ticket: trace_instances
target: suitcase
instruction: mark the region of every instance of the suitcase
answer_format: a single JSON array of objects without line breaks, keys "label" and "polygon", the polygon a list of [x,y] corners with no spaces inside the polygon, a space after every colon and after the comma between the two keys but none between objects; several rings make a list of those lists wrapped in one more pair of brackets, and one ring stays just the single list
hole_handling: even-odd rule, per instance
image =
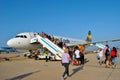
[{"label": "suitcase", "polygon": [[78,65],[78,61],[76,59],[73,64],[77,66]]}]

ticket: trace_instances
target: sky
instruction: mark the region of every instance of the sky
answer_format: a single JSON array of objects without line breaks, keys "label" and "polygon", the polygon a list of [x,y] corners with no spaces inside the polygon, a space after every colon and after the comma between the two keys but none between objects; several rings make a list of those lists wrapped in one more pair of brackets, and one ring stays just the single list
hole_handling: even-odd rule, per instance
[{"label": "sky", "polygon": [[18,33],[27,32],[44,32],[58,36],[63,36],[68,37],[85,40],[87,35],[88,31],[91,30],[93,39],[93,41],[109,40],[114,39],[119,39],[120,37],[120,1],[118,0],[0,0],[0,46],[7,46],[7,44],[6,44],[9,39],[15,37]]}]

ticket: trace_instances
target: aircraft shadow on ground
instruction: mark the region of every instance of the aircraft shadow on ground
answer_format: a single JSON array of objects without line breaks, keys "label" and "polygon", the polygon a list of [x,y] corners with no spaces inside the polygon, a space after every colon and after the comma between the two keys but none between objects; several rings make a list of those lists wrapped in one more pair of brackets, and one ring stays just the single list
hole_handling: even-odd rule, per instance
[{"label": "aircraft shadow on ground", "polygon": [[5,79],[8,80],[20,80],[26,77],[35,73],[39,72],[41,71],[34,71],[36,72],[32,72],[20,75],[9,79]]}]

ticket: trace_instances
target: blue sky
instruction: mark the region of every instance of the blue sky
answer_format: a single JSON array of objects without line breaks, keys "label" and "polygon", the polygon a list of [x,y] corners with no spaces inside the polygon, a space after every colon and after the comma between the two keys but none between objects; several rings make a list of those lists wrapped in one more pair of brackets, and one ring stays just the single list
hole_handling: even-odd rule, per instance
[{"label": "blue sky", "polygon": [[81,39],[85,40],[87,35],[88,31],[91,30],[93,38],[93,41],[97,41],[106,40],[116,39],[120,38],[120,34],[119,36],[120,30],[120,1],[118,0],[0,0],[0,34],[1,32],[0,39],[0,46],[7,46],[6,44],[7,40],[8,40],[13,37],[17,34],[23,32],[45,32],[49,34],[53,34],[56,35],[69,37],[74,38]]}]

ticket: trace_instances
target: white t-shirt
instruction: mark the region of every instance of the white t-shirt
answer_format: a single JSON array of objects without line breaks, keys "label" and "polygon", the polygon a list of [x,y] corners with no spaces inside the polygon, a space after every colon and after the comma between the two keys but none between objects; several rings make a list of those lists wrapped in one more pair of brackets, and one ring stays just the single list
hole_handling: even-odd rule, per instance
[{"label": "white t-shirt", "polygon": [[75,50],[75,52],[76,58],[80,58],[80,51],[79,50]]},{"label": "white t-shirt", "polygon": [[101,57],[103,57],[103,51],[102,49],[99,53],[98,51],[98,56]]}]

